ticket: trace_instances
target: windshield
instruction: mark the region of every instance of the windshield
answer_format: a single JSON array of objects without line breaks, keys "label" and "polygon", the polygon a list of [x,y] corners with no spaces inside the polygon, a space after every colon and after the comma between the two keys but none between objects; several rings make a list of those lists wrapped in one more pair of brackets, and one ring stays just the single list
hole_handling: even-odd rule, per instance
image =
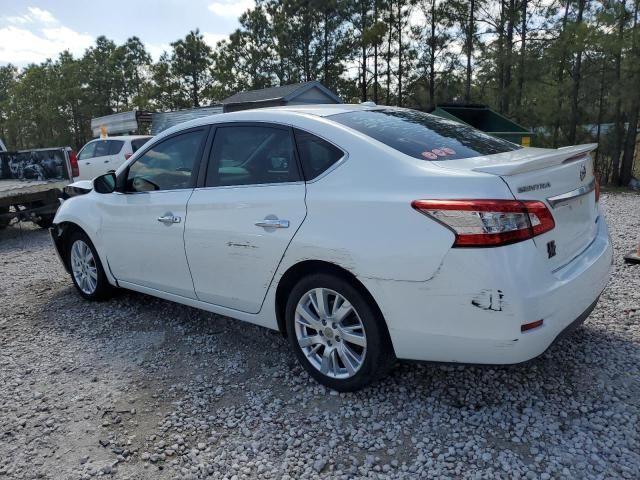
[{"label": "windshield", "polygon": [[327,116],[332,120],[354,129],[412,157],[427,160],[449,160],[501,153],[521,148],[519,145],[493,137],[470,126],[414,110],[395,108],[354,111]]}]

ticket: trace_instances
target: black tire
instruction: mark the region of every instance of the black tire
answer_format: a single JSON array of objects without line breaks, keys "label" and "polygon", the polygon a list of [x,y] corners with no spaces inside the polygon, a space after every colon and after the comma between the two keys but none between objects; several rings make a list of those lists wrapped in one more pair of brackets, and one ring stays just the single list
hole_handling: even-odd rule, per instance
[{"label": "black tire", "polygon": [[[100,301],[110,298],[113,293],[114,289],[108,281],[96,250],[88,236],[83,231],[74,231],[71,235],[67,244],[66,258],[72,280],[76,288],[82,297],[88,300],[95,301]],[[90,292],[84,291],[73,272],[72,259],[72,250],[74,245],[78,240],[88,246],[92,253],[97,275],[97,279],[95,289]]]},{"label": "black tire", "polygon": [[40,216],[40,220],[39,220],[35,222],[40,228],[46,229],[50,228],[53,224],[53,219],[54,221],[55,214],[45,214]]},{"label": "black tire", "polygon": [[[372,300],[357,287],[349,281],[334,275],[322,273],[310,275],[301,279],[292,290],[288,298],[285,314],[287,333],[291,346],[297,359],[312,377],[322,385],[341,392],[352,392],[363,388],[375,382],[387,374],[394,365],[395,358],[384,320],[376,307],[371,304]],[[351,304],[364,328],[364,334],[366,338],[366,347],[361,365],[354,374],[346,378],[339,378],[323,373],[313,365],[299,344],[296,329],[296,308],[301,299],[311,291],[318,288],[328,289],[338,294]],[[329,338],[333,338],[333,347],[320,346],[319,351],[325,348],[340,348],[337,342],[342,342],[343,346],[347,344],[344,339],[340,339],[336,330],[322,335],[324,343]],[[338,369],[346,370],[346,364],[343,359],[336,360]],[[314,329],[306,330],[311,333]],[[334,299],[334,305],[338,301]]]},{"label": "black tire", "polygon": [[[5,228],[10,224],[11,220],[10,218],[0,217],[0,229],[4,229]],[[0,216],[7,214],[11,211],[9,207],[0,207]]]}]

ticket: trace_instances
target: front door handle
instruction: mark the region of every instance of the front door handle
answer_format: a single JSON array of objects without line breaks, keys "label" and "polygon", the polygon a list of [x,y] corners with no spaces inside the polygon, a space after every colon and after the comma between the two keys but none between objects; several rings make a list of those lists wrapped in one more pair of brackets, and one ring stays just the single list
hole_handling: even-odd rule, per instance
[{"label": "front door handle", "polygon": [[255,222],[255,226],[266,228],[288,228],[290,224],[289,220],[271,219],[266,219],[259,221]]},{"label": "front door handle", "polygon": [[174,215],[170,213],[166,213],[166,214],[157,218],[157,222],[158,221],[165,224],[171,224],[180,223],[182,218],[178,216],[174,216]]}]

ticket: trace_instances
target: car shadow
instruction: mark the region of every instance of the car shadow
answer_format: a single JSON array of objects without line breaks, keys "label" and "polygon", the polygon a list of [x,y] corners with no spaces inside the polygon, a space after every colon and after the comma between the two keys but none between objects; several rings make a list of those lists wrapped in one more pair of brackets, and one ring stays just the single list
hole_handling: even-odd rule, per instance
[{"label": "car shadow", "polygon": [[[207,373],[200,368],[188,369],[194,355],[206,363],[237,363],[238,367],[228,373],[236,381],[245,382],[249,388],[273,388],[285,394],[288,388],[303,384],[317,386],[298,365],[289,350],[288,341],[275,331],[135,292],[119,290],[111,300],[97,303],[87,302],[78,295],[70,281],[43,305],[41,311],[47,318],[46,328],[85,336],[87,341],[99,339],[107,345],[117,343],[120,354],[131,357],[141,366],[140,358],[146,355],[150,358],[164,351],[173,359],[166,364],[169,375],[184,380]],[[475,408],[503,403],[510,393],[526,389],[529,398],[559,396],[569,401],[577,395],[596,395],[599,387],[625,379],[624,372],[611,372],[609,363],[613,355],[622,358],[638,358],[640,348],[625,337],[608,331],[588,320],[584,325],[553,345],[542,356],[523,364],[507,366],[463,365],[399,361],[389,376],[370,388],[346,396],[367,398],[371,389],[388,394],[400,388],[412,396],[437,396],[452,407]],[[134,337],[142,332],[154,332],[163,334],[163,342],[150,344],[148,352],[140,351],[140,345],[130,344],[136,351],[128,352],[122,348],[128,337]],[[287,380],[273,385],[273,377]],[[265,380],[265,373],[273,376]]]}]

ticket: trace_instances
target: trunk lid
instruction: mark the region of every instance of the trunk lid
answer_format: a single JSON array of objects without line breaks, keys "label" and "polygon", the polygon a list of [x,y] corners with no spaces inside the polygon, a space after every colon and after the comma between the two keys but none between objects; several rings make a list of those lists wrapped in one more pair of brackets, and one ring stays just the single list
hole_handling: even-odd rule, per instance
[{"label": "trunk lid", "polygon": [[590,153],[596,148],[598,144],[587,144],[556,149],[527,148],[499,154],[462,159],[432,162],[443,168],[457,170],[479,172],[500,176],[510,189],[515,198],[519,200],[539,200],[546,204],[554,218],[556,228],[534,238],[537,249],[552,272],[570,262],[590,245],[597,233],[598,208],[595,199],[595,181],[593,163]]}]

